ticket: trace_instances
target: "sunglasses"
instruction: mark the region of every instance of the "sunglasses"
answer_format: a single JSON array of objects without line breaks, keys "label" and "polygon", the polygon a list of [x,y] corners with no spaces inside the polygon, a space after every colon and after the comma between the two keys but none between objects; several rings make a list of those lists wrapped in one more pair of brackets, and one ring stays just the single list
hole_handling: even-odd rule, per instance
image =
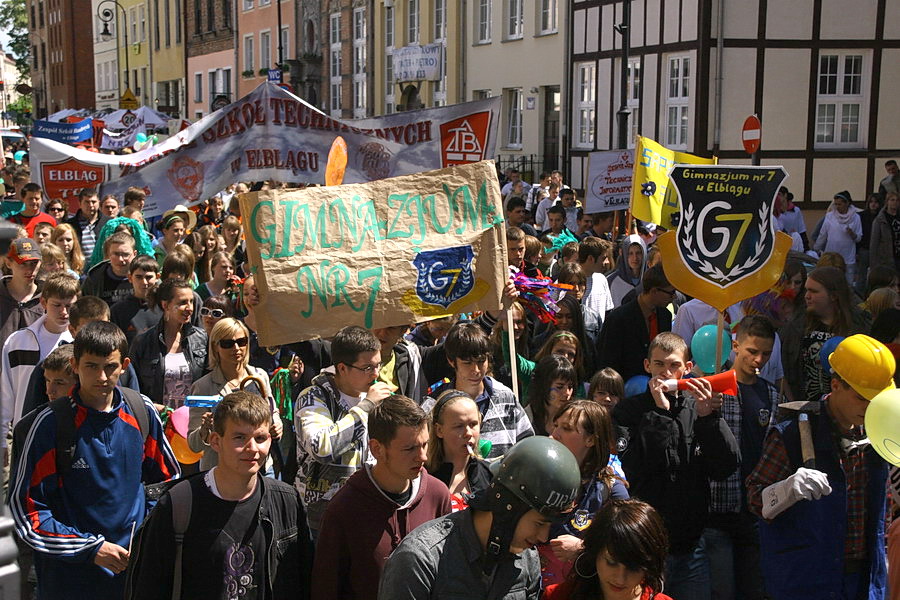
[{"label": "sunglasses", "polygon": [[65,212],[65,208],[56,206],[52,206],[54,207],[49,207],[47,208],[47,212]]},{"label": "sunglasses", "polygon": [[219,347],[223,349],[232,349],[236,345],[240,347],[245,347],[249,344],[249,340],[246,336],[241,338],[235,339],[219,340],[218,343]]},{"label": "sunglasses", "polygon": [[214,318],[221,318],[225,317],[225,312],[221,309],[212,309],[205,307],[201,307],[200,311],[200,315],[205,317],[210,316]]}]

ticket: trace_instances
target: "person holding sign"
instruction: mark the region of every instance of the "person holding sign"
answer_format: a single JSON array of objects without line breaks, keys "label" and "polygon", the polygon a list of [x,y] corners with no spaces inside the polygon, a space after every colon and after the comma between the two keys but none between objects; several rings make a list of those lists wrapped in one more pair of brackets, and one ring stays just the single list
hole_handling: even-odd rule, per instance
[{"label": "person holding sign", "polygon": [[[894,388],[895,359],[885,345],[865,335],[857,334],[843,340],[829,357],[832,371],[829,390],[811,412],[778,424],[768,432],[760,461],[746,480],[750,510],[764,520],[760,525],[761,559],[767,591],[774,600],[833,597],[846,599],[886,597],[886,569],[884,533],[887,465],[870,444],[862,427],[870,401],[882,392]],[[805,416],[811,432],[811,448],[804,443],[800,422]]]}]

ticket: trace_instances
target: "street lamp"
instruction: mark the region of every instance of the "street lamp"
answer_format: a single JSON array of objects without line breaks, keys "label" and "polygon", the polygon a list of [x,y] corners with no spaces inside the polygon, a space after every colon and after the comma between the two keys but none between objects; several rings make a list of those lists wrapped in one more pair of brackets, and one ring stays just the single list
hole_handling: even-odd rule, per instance
[{"label": "street lamp", "polygon": [[[118,18],[118,12],[110,8],[101,8],[105,4],[110,3],[122,11],[123,17],[128,17],[124,8],[117,0],[104,0],[99,3],[97,11],[97,15],[103,24],[103,28],[99,35],[104,41],[108,41],[112,38],[112,34],[109,29],[109,24],[115,17],[116,21],[116,41],[117,69],[118,71],[118,60],[120,53],[120,47],[118,41],[118,33],[120,30]],[[121,31],[122,33],[125,50],[125,80],[127,81],[130,74],[128,52],[127,27]],[[121,80],[119,84],[121,98]],[[126,90],[130,87],[126,83]]]}]

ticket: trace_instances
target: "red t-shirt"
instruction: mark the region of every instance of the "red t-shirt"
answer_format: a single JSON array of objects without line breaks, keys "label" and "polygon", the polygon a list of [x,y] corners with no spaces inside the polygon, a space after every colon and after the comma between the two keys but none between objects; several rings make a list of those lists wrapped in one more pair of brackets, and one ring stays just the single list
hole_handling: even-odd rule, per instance
[{"label": "red t-shirt", "polygon": [[38,213],[30,217],[22,215],[21,213],[8,218],[11,222],[24,227],[29,237],[33,239],[35,226],[39,223],[49,223],[55,228],[58,224],[55,218],[44,212],[38,212]]}]

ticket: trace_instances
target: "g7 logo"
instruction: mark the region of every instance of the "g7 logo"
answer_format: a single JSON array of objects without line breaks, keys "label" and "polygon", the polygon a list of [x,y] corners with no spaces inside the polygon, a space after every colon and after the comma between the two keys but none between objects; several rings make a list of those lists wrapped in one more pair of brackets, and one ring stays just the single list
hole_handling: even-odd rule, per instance
[{"label": "g7 logo", "polygon": [[[725,264],[726,268],[732,268],[742,242],[753,218],[753,213],[740,213],[728,214],[732,207],[730,203],[722,201],[716,201],[707,205],[699,212],[697,224],[697,244],[702,253],[711,258],[717,257],[730,248]],[[740,227],[733,243],[731,243],[731,227],[711,227],[710,233],[721,236],[719,244],[712,250],[705,244],[704,235],[706,221],[712,211],[720,208],[725,214],[719,214],[713,219],[717,222],[740,222]]]}]

